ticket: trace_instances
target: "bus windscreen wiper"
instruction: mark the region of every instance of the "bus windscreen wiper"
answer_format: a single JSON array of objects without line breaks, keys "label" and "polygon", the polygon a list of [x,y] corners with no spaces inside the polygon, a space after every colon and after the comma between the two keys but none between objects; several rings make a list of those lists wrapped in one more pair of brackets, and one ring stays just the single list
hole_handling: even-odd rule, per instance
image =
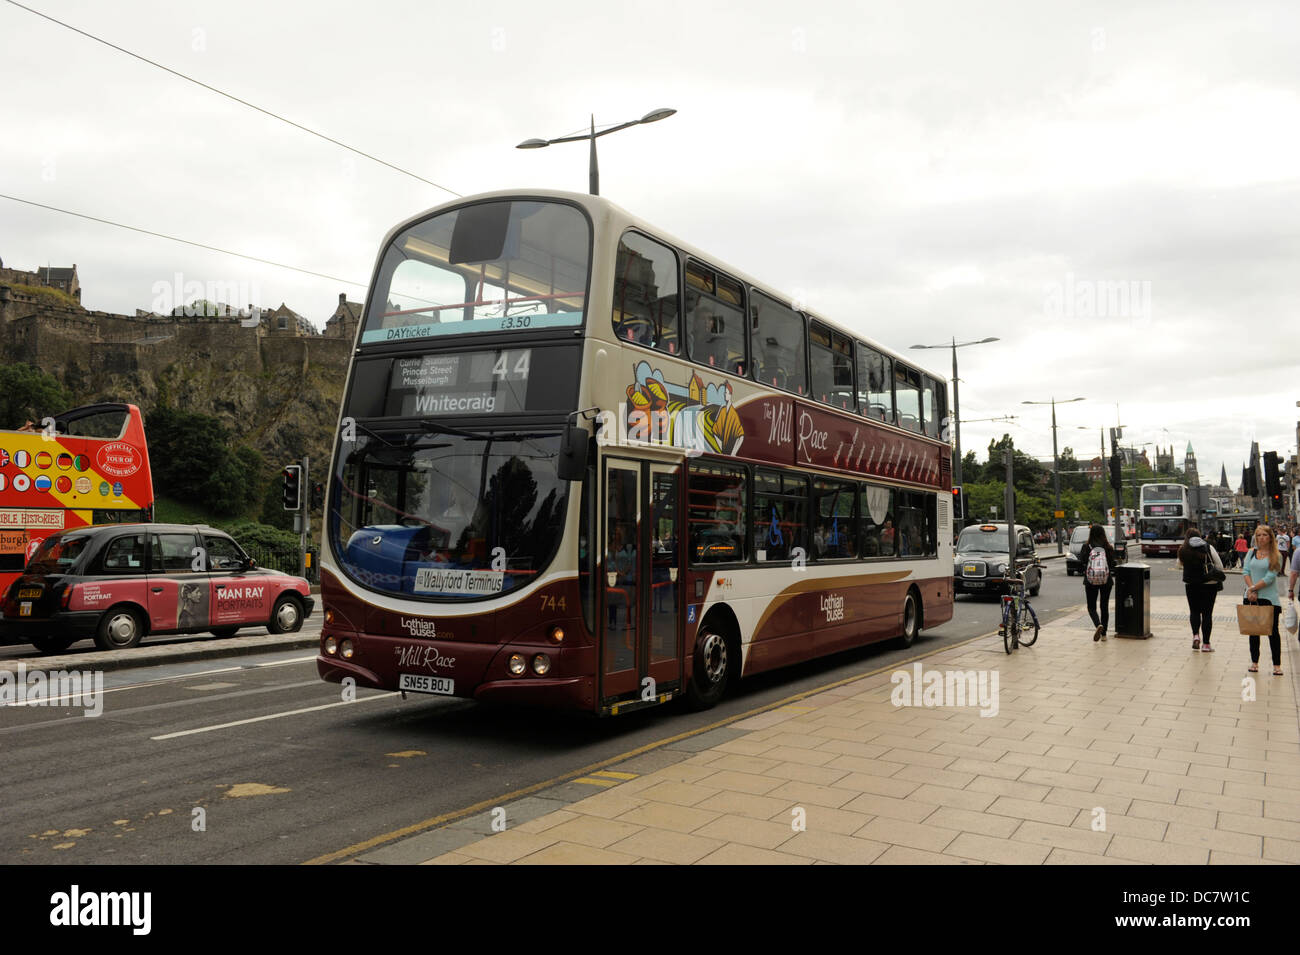
[{"label": "bus windscreen wiper", "polygon": [[466,430],[428,420],[423,420],[420,425],[426,431],[462,437],[473,440],[492,441],[501,441],[506,440],[515,441],[560,434],[558,429],[528,432],[499,432],[483,433]]}]

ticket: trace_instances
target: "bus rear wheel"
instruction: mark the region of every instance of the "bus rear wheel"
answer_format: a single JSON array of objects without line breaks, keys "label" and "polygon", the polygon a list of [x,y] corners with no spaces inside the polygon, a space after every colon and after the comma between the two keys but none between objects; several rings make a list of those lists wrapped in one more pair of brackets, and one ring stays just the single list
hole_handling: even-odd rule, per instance
[{"label": "bus rear wheel", "polygon": [[911,647],[915,641],[920,631],[920,606],[913,591],[909,591],[905,598],[903,609],[903,630],[898,639],[898,644],[905,648]]},{"label": "bus rear wheel", "polygon": [[695,651],[693,673],[686,692],[688,704],[693,710],[704,710],[716,705],[725,692],[732,671],[738,660],[733,663],[731,651],[725,635],[717,629],[706,625],[698,633]]}]

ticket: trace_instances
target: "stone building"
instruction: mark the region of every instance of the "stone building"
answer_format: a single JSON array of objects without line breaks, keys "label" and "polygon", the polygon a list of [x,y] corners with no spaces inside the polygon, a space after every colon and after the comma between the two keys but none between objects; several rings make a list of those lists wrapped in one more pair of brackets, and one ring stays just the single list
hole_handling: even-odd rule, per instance
[{"label": "stone building", "polygon": [[360,303],[350,302],[346,300],[346,293],[340,293],[338,307],[325,323],[324,336],[331,338],[342,338],[349,342],[354,340],[357,327],[360,323],[364,306]]},{"label": "stone building", "polygon": [[34,271],[5,268],[0,258],[0,285],[20,285],[53,288],[68,294],[79,303],[81,299],[81,290],[75,262],[71,267],[40,267]]}]

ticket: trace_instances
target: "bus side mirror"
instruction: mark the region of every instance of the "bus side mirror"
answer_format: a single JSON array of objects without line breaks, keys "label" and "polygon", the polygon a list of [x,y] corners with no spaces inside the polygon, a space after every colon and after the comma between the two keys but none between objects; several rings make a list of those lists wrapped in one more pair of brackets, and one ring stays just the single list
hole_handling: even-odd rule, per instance
[{"label": "bus side mirror", "polygon": [[561,445],[557,470],[559,479],[567,481],[578,481],[584,478],[587,464],[589,441],[589,434],[586,429],[575,424],[565,426]]}]

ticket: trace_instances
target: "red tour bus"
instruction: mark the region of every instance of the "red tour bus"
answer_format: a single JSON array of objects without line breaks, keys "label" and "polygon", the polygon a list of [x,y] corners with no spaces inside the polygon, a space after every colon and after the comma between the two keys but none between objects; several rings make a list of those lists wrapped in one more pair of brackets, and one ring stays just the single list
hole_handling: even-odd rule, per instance
[{"label": "red tour bus", "polygon": [[349,371],[329,485],[321,563],[324,620],[318,669],[323,679],[391,690],[527,703],[614,714],[684,695],[698,708],[717,702],[730,680],[886,638],[912,639],[953,616],[951,492],[945,383],[853,331],[791,306],[789,299],[633,217],[605,199],[568,192],[478,195],[436,208],[396,227],[383,243]]},{"label": "red tour bus", "polygon": [[134,404],[102,403],[72,409],[19,430],[0,430],[0,594],[5,593],[44,538],[59,530],[97,524],[151,521],[153,510],[153,491],[142,414]]}]

